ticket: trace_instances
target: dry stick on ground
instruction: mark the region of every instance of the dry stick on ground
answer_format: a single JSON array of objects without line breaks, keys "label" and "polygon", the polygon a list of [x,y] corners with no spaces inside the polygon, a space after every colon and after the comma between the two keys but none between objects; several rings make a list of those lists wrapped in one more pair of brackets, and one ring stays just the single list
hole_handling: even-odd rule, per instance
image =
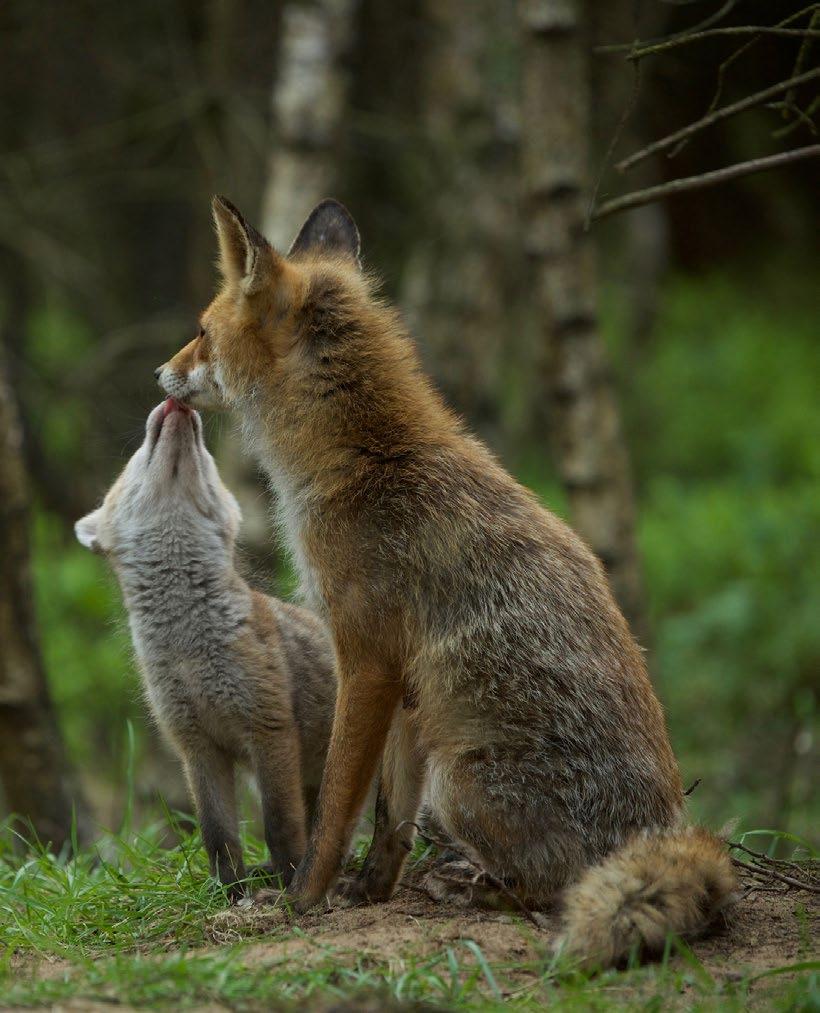
[{"label": "dry stick on ground", "polygon": [[700,189],[752,174],[820,155],[820,144],[814,144],[774,155],[751,160],[706,173],[679,179],[666,183],[629,193],[623,196],[606,201],[595,210],[591,217],[592,221],[599,220],[609,215],[640,206],[665,197],[683,192]]},{"label": "dry stick on ground", "polygon": [[820,77],[820,67],[792,77],[734,103],[720,108],[683,128],[656,141],[616,164],[616,168],[622,172],[628,169],[652,155],[722,120],[754,107],[764,104],[768,99],[788,90]]},{"label": "dry stick on ground", "polygon": [[[737,869],[747,875],[769,883],[773,880],[783,883],[790,887],[820,894],[820,864],[813,860],[803,863],[793,860],[772,858],[760,852],[755,851],[738,842],[729,843],[729,849],[741,851],[752,859],[748,863],[732,857],[732,862]],[[795,875],[789,875],[782,870],[790,869]]]},{"label": "dry stick on ground", "polygon": [[754,864],[765,868],[774,867],[780,867],[793,870],[798,875],[808,877],[810,881],[817,880],[820,884],[820,863],[817,859],[809,858],[804,860],[775,858],[749,848],[741,843],[730,843],[730,849],[741,851],[752,858]]},{"label": "dry stick on ground", "polygon": [[732,863],[735,867],[749,875],[759,878],[765,881],[775,879],[797,889],[804,890],[814,893],[820,893],[820,887],[787,875],[774,868],[758,868],[733,857]]},{"label": "dry stick on ground", "polygon": [[[816,864],[816,859],[807,859],[804,861],[793,859],[780,859],[769,856],[764,853],[751,849],[741,843],[730,843],[730,849],[739,850],[762,863],[769,864],[787,866],[805,873],[807,864],[809,866]],[[820,875],[820,866],[818,866],[818,875]]]},{"label": "dry stick on ground", "polygon": [[[637,48],[630,44],[619,44],[596,47],[596,53],[615,53],[624,52],[628,53],[627,59],[633,61],[693,42],[717,36],[771,35],[789,37],[800,37],[807,39],[820,36],[820,31],[812,28],[788,28],[777,26],[739,26],[710,29],[680,37],[675,37]],[[815,4],[807,9],[811,12]]]},{"label": "dry stick on ground", "polygon": [[[536,927],[542,927],[533,913],[516,894],[499,879],[485,869],[449,841],[440,840],[424,832],[418,824],[412,821],[404,821],[396,827],[396,833],[404,826],[413,826],[422,840],[442,850],[451,852],[470,865],[476,872],[474,883],[482,876],[488,885],[499,892]],[[453,877],[440,876],[445,882],[462,883]]]}]

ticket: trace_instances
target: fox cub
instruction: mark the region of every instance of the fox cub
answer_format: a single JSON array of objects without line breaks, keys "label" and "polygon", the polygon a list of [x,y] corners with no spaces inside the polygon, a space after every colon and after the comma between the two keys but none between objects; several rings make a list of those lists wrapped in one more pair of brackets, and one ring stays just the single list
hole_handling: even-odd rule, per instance
[{"label": "fox cub", "polygon": [[272,862],[262,870],[289,879],[305,852],[305,809],[313,810],[322,774],[331,728],[336,688],[332,644],[321,622],[311,613],[252,590],[235,570],[234,549],[240,522],[239,506],[221,481],[215,463],[204,444],[201,419],[197,413],[170,398],[150,412],[144,441],[97,509],[76,523],[76,534],[82,545],[107,556],[118,578],[128,612],[132,637],[152,713],[182,760],[213,874],[237,897],[246,874],[239,839],[234,777],[237,762],[251,769],[261,797],[265,837]]},{"label": "fox cub", "polygon": [[[194,404],[234,410],[277,495],[283,528],[308,596],[330,623],[336,648],[339,685],[334,727],[311,841],[289,888],[298,908],[316,903],[336,880],[371,774],[381,764],[374,839],[358,880],[345,888],[349,898],[373,902],[390,896],[412,843],[414,822],[423,805],[450,841],[532,906],[546,906],[564,894],[567,949],[587,964],[619,962],[632,948],[660,949],[668,931],[691,934],[707,926],[733,893],[735,881],[727,850],[718,837],[686,825],[684,794],[663,716],[639,648],[614,600],[599,561],[576,534],[513,479],[445,404],[426,376],[398,314],[378,297],[372,278],[359,267],[359,233],[346,208],[325,200],[310,214],[287,256],[275,251],[229,202],[217,197],[214,206],[223,277],[222,287],[202,316],[200,334],[157,372],[165,392]],[[442,891],[454,877],[439,876]]]}]

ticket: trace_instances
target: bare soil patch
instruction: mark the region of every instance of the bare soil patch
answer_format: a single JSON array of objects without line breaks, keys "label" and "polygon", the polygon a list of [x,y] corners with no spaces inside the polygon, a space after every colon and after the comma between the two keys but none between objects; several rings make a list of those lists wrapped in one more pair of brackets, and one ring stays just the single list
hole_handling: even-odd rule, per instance
[{"label": "bare soil patch", "polygon": [[[502,969],[507,988],[523,987],[537,979],[549,960],[559,929],[558,915],[548,918],[543,928],[535,927],[517,915],[456,906],[433,901],[416,890],[403,887],[389,903],[353,908],[338,907],[294,917],[276,907],[260,905],[223,911],[210,922],[209,933],[214,942],[224,944],[264,934],[258,945],[249,947],[242,956],[247,961],[297,962],[300,968],[331,959],[344,965],[364,960],[395,966],[428,957],[472,939],[480,948],[489,964]],[[692,951],[715,981],[735,979],[818,957],[817,934],[820,912],[817,895],[805,890],[760,889],[740,899],[714,933],[692,943]]]}]

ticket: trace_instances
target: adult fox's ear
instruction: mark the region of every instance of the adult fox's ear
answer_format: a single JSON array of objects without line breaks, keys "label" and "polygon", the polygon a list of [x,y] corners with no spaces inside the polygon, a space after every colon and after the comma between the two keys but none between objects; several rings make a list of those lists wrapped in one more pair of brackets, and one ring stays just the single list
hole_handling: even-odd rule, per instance
[{"label": "adult fox's ear", "polygon": [[278,256],[267,241],[257,230],[247,223],[236,207],[223,196],[214,196],[212,203],[213,213],[220,249],[220,267],[225,278],[239,284],[245,294],[250,295],[260,290],[269,278]]},{"label": "adult fox's ear", "polygon": [[101,553],[102,549],[99,541],[98,534],[100,514],[100,509],[98,508],[79,520],[75,524],[75,533],[79,542],[85,547],[96,553]]},{"label": "adult fox's ear", "polygon": [[354,220],[348,210],[339,201],[329,198],[320,202],[312,211],[301,228],[289,251],[288,257],[298,256],[303,253],[316,252],[332,255],[340,254],[351,257],[360,267],[360,235]]}]

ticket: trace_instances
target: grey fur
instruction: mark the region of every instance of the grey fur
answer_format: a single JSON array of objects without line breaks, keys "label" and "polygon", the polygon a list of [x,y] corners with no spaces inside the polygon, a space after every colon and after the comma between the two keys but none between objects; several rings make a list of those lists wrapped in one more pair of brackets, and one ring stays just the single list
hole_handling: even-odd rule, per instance
[{"label": "grey fur", "polygon": [[229,885],[246,878],[238,834],[233,767],[238,763],[252,771],[261,795],[265,830],[273,869],[289,879],[305,845],[303,790],[311,805],[318,791],[332,720],[335,695],[334,658],[329,636],[318,619],[306,611],[252,590],[236,571],[234,555],[239,512],[203,443],[200,417],[184,410],[173,411],[163,423],[162,405],[150,415],[144,441],[106,497],[102,507],[76,524],[79,540],[108,556],[121,586],[135,650],[151,712],[183,762],[214,875]]}]

